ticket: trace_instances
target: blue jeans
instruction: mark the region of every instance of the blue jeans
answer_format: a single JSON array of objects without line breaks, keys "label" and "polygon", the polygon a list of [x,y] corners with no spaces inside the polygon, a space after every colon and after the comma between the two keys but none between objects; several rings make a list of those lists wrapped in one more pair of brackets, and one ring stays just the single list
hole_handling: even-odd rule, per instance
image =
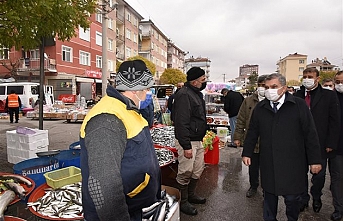
[{"label": "blue jeans", "polygon": [[230,135],[231,139],[231,143],[234,143],[234,139],[233,137],[235,129],[236,122],[237,118],[237,116],[233,116],[235,117],[231,117],[229,118],[230,128],[231,133]]}]

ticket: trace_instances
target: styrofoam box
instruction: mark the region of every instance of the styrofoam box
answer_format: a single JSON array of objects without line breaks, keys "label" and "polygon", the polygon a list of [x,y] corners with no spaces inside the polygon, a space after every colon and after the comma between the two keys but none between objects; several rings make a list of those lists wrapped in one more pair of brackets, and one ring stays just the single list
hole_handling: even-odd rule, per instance
[{"label": "styrofoam box", "polygon": [[19,149],[19,142],[18,141],[8,140],[7,141],[7,148]]},{"label": "styrofoam box", "polygon": [[18,151],[16,156],[18,156],[25,159],[30,159],[35,158],[37,157],[36,153],[39,152],[44,152],[48,151],[48,147],[46,147],[48,146],[44,147],[34,150],[16,150]]},{"label": "styrofoam box", "polygon": [[9,156],[8,154],[7,159],[8,157],[8,162],[14,164],[16,164],[25,160],[26,160],[26,159],[16,156]]},{"label": "styrofoam box", "polygon": [[32,129],[33,130],[37,133],[33,134],[29,134],[25,135],[26,134],[20,134],[16,133],[16,130],[8,131],[6,133],[7,140],[15,141],[19,141],[21,143],[31,143],[39,140],[48,139],[48,130],[44,130]]},{"label": "styrofoam box", "polygon": [[24,150],[35,150],[40,148],[45,147],[49,145],[49,140],[47,139],[42,139],[31,143],[20,143],[19,141],[19,149]]}]

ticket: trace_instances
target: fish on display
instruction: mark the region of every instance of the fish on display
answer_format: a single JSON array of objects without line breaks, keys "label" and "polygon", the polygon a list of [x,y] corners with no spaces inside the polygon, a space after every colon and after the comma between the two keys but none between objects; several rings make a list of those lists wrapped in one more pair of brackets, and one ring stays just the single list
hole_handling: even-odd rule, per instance
[{"label": "fish on display", "polygon": [[14,200],[16,196],[15,192],[11,190],[7,190],[2,194],[0,196],[0,221],[4,221],[4,213],[7,208],[8,205]]},{"label": "fish on display", "polygon": [[161,127],[156,127],[151,129],[150,131],[153,142],[155,144],[162,146],[171,147],[175,147],[175,140],[174,127],[172,126],[165,126]]},{"label": "fish on display", "polygon": [[3,183],[7,188],[15,192],[20,199],[23,200],[25,199],[25,196],[27,192],[24,188],[24,187],[19,184],[20,183],[10,182],[7,182]]},{"label": "fish on display", "polygon": [[159,166],[163,166],[169,163],[174,160],[174,155],[172,151],[168,149],[164,148],[155,148],[155,152],[158,160],[159,162]]},{"label": "fish on display", "polygon": [[[177,207],[178,202],[177,201],[175,197],[176,196],[172,196],[167,193],[161,194],[162,198],[163,199],[161,199],[150,206],[142,209],[142,215],[143,221],[147,221],[149,220],[156,221],[161,221],[168,220],[174,213]],[[164,189],[162,192],[164,191],[166,192]]]},{"label": "fish on display", "polygon": [[0,175],[0,180],[4,181],[9,180],[14,180],[14,182],[25,184],[28,187],[32,187],[32,182],[24,177],[19,175],[13,174],[2,174],[4,175]]},{"label": "fish on display", "polygon": [[66,219],[83,218],[83,212],[81,196],[81,183],[75,183],[77,184],[72,184],[64,186],[60,188],[56,189],[49,188],[45,189],[45,194],[34,202],[27,203],[27,206],[32,208],[33,210],[42,215],[52,218],[62,218]]}]

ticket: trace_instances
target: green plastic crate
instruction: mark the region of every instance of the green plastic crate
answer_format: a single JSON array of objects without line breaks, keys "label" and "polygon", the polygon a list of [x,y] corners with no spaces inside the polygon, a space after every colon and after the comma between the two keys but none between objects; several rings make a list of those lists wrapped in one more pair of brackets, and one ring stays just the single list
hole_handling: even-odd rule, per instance
[{"label": "green plastic crate", "polygon": [[71,184],[79,182],[81,182],[81,169],[74,166],[70,166],[68,167],[49,172],[45,173],[44,176],[46,180],[46,183],[51,187],[55,189]]}]

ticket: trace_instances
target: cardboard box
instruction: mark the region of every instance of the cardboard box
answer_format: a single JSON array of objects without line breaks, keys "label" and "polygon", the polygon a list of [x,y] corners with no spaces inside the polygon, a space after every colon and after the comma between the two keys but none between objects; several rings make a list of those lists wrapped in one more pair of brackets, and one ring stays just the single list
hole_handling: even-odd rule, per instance
[{"label": "cardboard box", "polygon": [[181,198],[181,195],[179,190],[173,187],[162,185],[161,188],[163,190],[165,189],[167,193],[171,196],[175,196],[177,200],[178,201],[176,205],[174,205],[175,207],[171,210],[171,214],[168,213],[168,218],[165,220],[170,221],[179,221],[180,219],[180,210],[179,206]]}]

